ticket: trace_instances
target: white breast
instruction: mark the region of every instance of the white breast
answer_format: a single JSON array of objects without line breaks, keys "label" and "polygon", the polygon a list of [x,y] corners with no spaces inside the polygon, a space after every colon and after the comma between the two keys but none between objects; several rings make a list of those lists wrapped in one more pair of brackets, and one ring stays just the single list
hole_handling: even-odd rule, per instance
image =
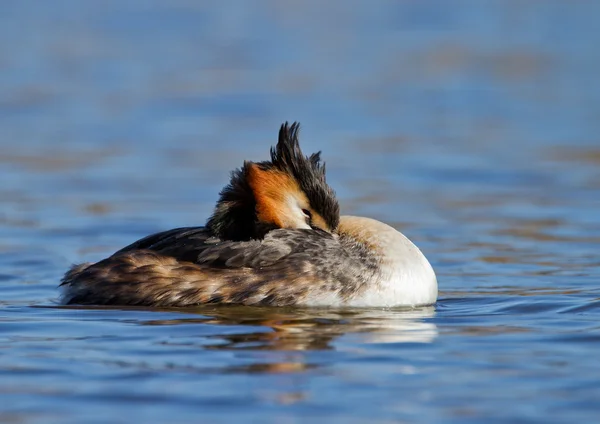
[{"label": "white breast", "polygon": [[373,281],[366,290],[344,303],[348,306],[365,307],[416,306],[433,304],[437,301],[438,291],[436,275],[429,262],[423,254],[409,239],[389,225],[369,218],[360,217],[342,216],[339,231],[343,231],[372,246],[375,252],[381,255],[381,267],[377,281]]}]

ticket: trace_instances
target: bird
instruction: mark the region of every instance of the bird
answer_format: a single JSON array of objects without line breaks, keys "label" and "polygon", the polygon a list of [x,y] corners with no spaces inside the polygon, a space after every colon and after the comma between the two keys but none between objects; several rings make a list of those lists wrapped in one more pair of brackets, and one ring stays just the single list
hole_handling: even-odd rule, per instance
[{"label": "bird", "polygon": [[407,237],[391,226],[371,218],[340,215],[340,207],[334,191],[326,181],[326,168],[319,152],[305,157],[299,143],[299,123],[283,123],[280,128],[277,143],[270,151],[270,160],[258,162],[244,161],[243,166],[233,171],[229,182],[222,190],[212,214],[203,226],[177,228],[150,235],[132,243],[99,262],[73,265],[61,279],[62,303],[69,305],[98,305],[161,307],[181,307],[222,304],[285,307],[413,307],[435,304],[438,296],[437,277],[427,258]]}]

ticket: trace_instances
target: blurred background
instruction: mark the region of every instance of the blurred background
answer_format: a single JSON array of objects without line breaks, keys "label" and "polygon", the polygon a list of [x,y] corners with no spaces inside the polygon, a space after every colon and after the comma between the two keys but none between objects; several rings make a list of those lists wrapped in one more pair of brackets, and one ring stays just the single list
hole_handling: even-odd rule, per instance
[{"label": "blurred background", "polygon": [[[203,223],[229,173],[245,159],[264,160],[283,120],[302,122],[302,144],[307,152],[322,150],[329,169],[329,181],[338,192],[345,213],[366,214],[397,223],[447,227],[478,214],[487,215],[486,206],[513,203],[512,215],[559,195],[559,204],[535,209],[539,219],[564,219],[565,211],[552,209],[579,201],[578,210],[588,206],[598,185],[600,106],[600,54],[596,47],[598,2],[446,1],[315,2],[285,1],[56,1],[50,2],[4,1],[0,18],[0,137],[2,222],[10,227],[31,226],[43,230],[91,232],[89,227],[100,226],[79,248],[100,240],[113,227],[129,223],[133,231]],[[71,245],[64,254],[74,261]]]},{"label": "blurred background", "polygon": [[[417,324],[428,324],[425,340],[435,339],[436,331],[462,334],[461,323],[481,326],[464,334],[488,334],[502,325],[531,334],[509,358],[520,365],[529,361],[527,352],[552,350],[556,341],[534,337],[567,328],[587,332],[592,324],[569,320],[589,313],[598,318],[600,221],[600,25],[600,1],[440,0],[416,1],[264,1],[4,0],[0,4],[0,270],[2,321],[17,322],[16,335],[38,337],[38,319],[47,323],[51,316],[27,305],[52,305],[58,294],[56,286],[64,270],[73,262],[96,261],[149,233],[180,226],[203,225],[231,171],[246,160],[265,160],[283,121],[301,121],[304,153],[321,150],[344,214],[367,215],[390,223],[413,239],[431,261],[440,279],[441,300],[435,312],[428,311]],[[551,396],[565,391],[542,392],[546,380],[532,377],[527,388],[534,413],[549,406],[544,399],[554,399],[556,419],[576,408],[593,416],[589,339],[559,360],[580,364],[569,372],[572,403],[562,404]],[[402,415],[380,413],[385,418],[448,417],[441,392],[404,392],[414,408]],[[437,380],[448,364],[428,363],[423,381],[468,399],[483,395],[476,387],[489,387],[488,378],[476,380],[469,365],[456,363],[452,373],[470,376],[471,391],[458,392]],[[481,401],[474,412],[528,413],[523,406]],[[90,328],[55,325],[43,331],[65,337],[83,337]],[[9,363],[18,364],[30,347],[7,338]],[[68,385],[90,379],[82,367],[81,373],[54,379]],[[572,311],[550,328],[537,325],[557,312]],[[26,409],[32,392],[25,388],[13,401]],[[446,356],[450,345],[440,344],[430,357]],[[490,365],[491,346],[474,362]],[[181,358],[164,355],[155,360],[178,365]],[[505,348],[515,342],[512,333],[498,339]],[[79,311],[59,319],[77,321],[85,312]],[[97,331],[113,334],[124,329],[110,326]],[[374,379],[382,375],[363,358]],[[168,336],[160,332],[141,344]],[[484,325],[481,316],[496,316]],[[405,358],[418,373],[422,368]],[[366,380],[379,387],[386,382]]]}]

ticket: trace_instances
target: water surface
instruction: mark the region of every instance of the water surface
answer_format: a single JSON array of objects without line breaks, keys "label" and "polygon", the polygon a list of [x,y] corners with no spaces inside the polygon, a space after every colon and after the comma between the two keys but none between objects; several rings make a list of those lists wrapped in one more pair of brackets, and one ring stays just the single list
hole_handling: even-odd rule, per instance
[{"label": "water surface", "polygon": [[[0,10],[0,421],[21,423],[180,422],[486,422],[596,422],[600,414],[600,254],[600,103],[599,2],[442,1],[418,2],[228,2],[56,1],[50,2],[3,2]],[[284,120],[300,120],[305,151],[323,150],[330,184],[337,190],[344,214],[365,215],[388,222],[409,236],[427,255],[439,276],[440,300],[435,307],[389,310],[331,310],[213,307],[179,310],[67,308],[57,304],[59,278],[71,263],[98,260],[149,233],[180,226],[203,224],[229,174],[246,159],[264,160]]]}]

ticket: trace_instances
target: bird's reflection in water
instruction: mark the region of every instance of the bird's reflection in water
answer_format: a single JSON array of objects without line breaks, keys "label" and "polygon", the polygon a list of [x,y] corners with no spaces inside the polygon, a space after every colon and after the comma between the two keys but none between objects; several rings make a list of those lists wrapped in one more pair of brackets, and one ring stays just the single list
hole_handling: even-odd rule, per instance
[{"label": "bird's reflection in water", "polygon": [[[209,351],[226,350],[239,352],[242,363],[233,363],[210,370],[210,372],[241,374],[294,374],[319,371],[325,364],[322,355],[310,353],[317,351],[344,352],[351,355],[360,355],[371,344],[431,343],[438,335],[437,325],[427,320],[435,315],[435,307],[424,307],[412,309],[322,309],[272,308],[221,306],[204,306],[183,311],[196,315],[189,318],[141,321],[141,325],[167,326],[192,324],[236,327],[236,332],[226,331],[202,335],[201,348]],[[298,398],[294,395],[284,401],[278,398],[277,402],[294,403]],[[178,340],[170,340],[164,343],[173,346],[178,345]],[[185,344],[189,346],[189,338]],[[345,341],[340,343],[342,336]]]},{"label": "bird's reflection in water", "polygon": [[336,350],[335,340],[347,334],[358,338],[358,343],[430,343],[437,337],[438,332],[435,324],[426,320],[436,314],[433,306],[410,309],[353,309],[349,310],[315,309],[242,307],[220,306],[218,307],[199,307],[192,311],[200,317],[166,320],[143,321],[145,325],[172,325],[198,323],[217,325],[253,327],[250,331],[232,334],[212,335],[206,337],[214,339],[215,343],[203,346],[207,349],[242,350],[306,351],[315,350]]}]

